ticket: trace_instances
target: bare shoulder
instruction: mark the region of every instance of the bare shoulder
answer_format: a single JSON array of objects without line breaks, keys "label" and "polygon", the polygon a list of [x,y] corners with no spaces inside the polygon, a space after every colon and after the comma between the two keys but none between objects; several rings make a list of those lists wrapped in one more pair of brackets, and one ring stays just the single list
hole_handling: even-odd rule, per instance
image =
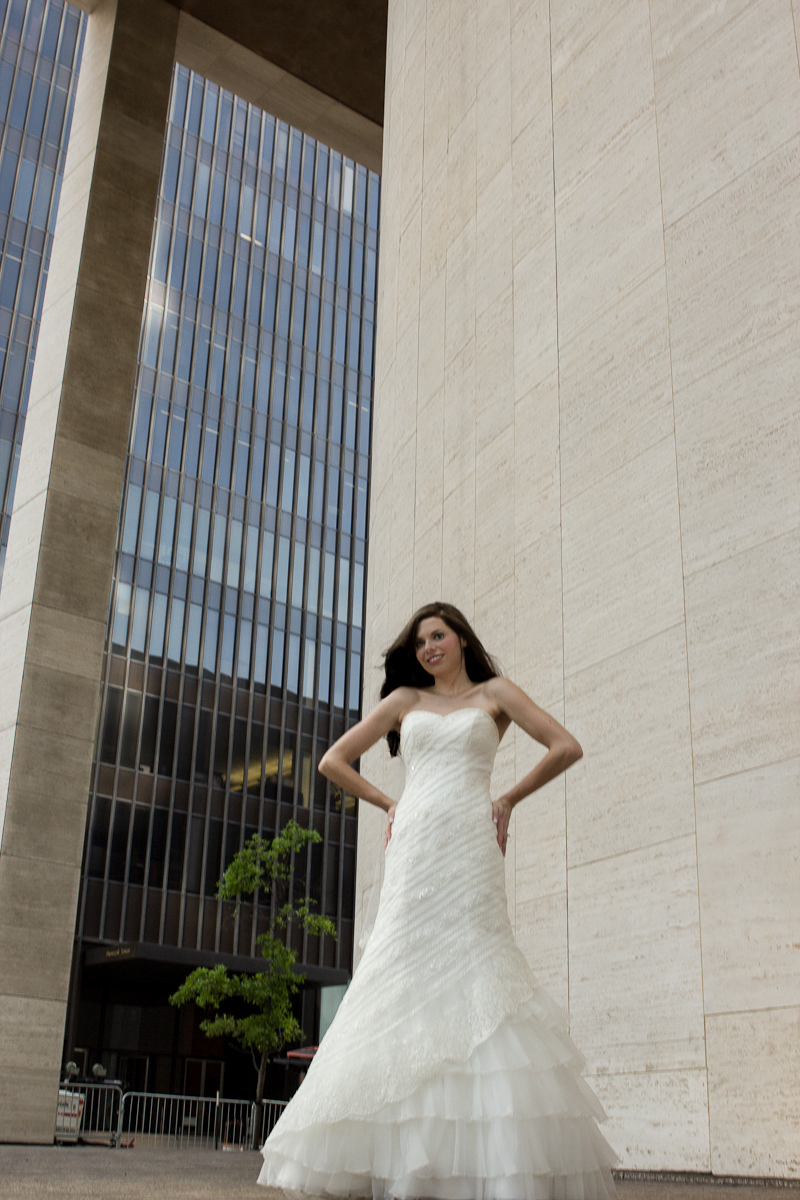
[{"label": "bare shoulder", "polygon": [[518,707],[521,701],[532,702],[530,698],[515,684],[509,679],[503,676],[495,676],[483,683],[483,691],[485,696],[502,711],[510,716],[514,715],[508,709]]},{"label": "bare shoulder", "polygon": [[394,699],[394,709],[399,724],[403,718],[410,710],[418,705],[420,697],[420,689],[409,686],[401,686],[394,690],[387,699],[391,698]]}]

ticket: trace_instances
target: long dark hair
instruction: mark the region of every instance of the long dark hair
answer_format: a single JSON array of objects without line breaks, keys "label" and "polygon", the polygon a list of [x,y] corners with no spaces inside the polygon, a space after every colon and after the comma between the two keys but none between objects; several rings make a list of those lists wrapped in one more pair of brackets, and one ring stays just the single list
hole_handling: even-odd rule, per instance
[{"label": "long dark hair", "polygon": [[[403,686],[425,688],[434,685],[434,677],[423,668],[416,657],[415,642],[419,624],[427,618],[438,617],[467,643],[464,648],[464,666],[470,680],[477,683],[493,678],[501,673],[493,658],[487,652],[462,612],[453,605],[442,601],[426,604],[418,609],[393,643],[384,653],[385,678],[379,694],[383,699],[397,688]],[[391,756],[399,754],[400,734],[391,729],[386,736]]]}]

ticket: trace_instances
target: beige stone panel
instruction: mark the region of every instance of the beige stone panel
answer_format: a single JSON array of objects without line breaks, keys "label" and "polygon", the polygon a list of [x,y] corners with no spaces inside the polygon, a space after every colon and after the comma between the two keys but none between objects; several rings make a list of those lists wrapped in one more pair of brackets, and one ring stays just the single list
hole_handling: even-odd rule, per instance
[{"label": "beige stone panel", "polygon": [[797,220],[797,196],[800,185],[800,137],[795,137],[665,230],[674,387],[679,391],[758,342],[798,322],[800,318],[800,238],[786,236]]},{"label": "beige stone panel", "polygon": [[[393,414],[389,406],[394,389],[385,383],[382,389],[383,397],[383,406],[379,412],[377,404],[373,411],[372,464],[372,489],[370,497],[370,510],[369,515],[371,536],[377,529],[376,514],[379,510],[381,497],[391,481],[393,456]],[[393,373],[390,382],[394,383]],[[388,537],[388,525],[385,531]]]},{"label": "beige stone panel", "polygon": [[390,624],[396,625],[399,631],[410,615],[413,584],[413,567],[415,492],[414,468],[416,452],[415,438],[411,436],[396,451],[392,487],[390,589],[388,599],[388,615]]},{"label": "beige stone panel", "polygon": [[800,457],[800,412],[797,405],[797,380],[800,375],[800,325],[793,325],[745,350],[675,395],[675,426],[680,485],[682,546],[685,572],[691,574],[800,525],[800,493],[797,468]]},{"label": "beige stone panel", "polygon": [[795,530],[686,578],[686,614],[695,775],[697,783],[796,756],[800,751],[800,727],[797,720],[797,681],[800,676],[800,628],[796,617],[800,607],[800,581],[797,570],[800,553],[800,531]]},{"label": "beige stone panel", "polygon": [[441,597],[442,592],[443,520],[441,516],[434,524],[428,526],[415,540],[413,571],[413,591],[412,606],[414,610]]},{"label": "beige stone panel", "polygon": [[447,159],[447,198],[446,211],[447,217],[446,236],[449,248],[469,221],[475,217],[477,202],[477,180],[476,165],[477,143],[477,107],[474,103],[450,136]]},{"label": "beige stone panel", "polygon": [[474,547],[475,527],[475,477],[466,478],[447,495],[444,502],[442,545],[442,598],[454,603],[465,611],[465,600],[471,606],[473,601],[475,561]]},{"label": "beige stone panel", "polygon": [[[515,597],[513,578],[497,579],[494,587],[475,587],[475,597],[470,619],[488,652],[498,663],[503,674],[515,678],[515,658],[513,640]],[[492,786],[494,794],[510,789],[516,781],[516,729],[512,726],[505,734],[500,744]],[[501,762],[509,773],[501,778],[498,772]]]},{"label": "beige stone panel", "polygon": [[641,1170],[710,1172],[707,1079],[706,1069],[691,1070],[590,1075],[587,1080],[606,1110],[608,1118],[600,1130],[620,1156],[620,1168]]},{"label": "beige stone panel", "polygon": [[[0,729],[14,729],[17,716],[19,694],[25,667],[25,655],[30,615],[30,607],[19,604],[11,613],[4,615],[2,626],[4,645],[3,659],[0,663]],[[4,802],[0,796],[0,806]]]},{"label": "beige stone panel", "polygon": [[[568,1004],[567,902],[565,891],[552,895],[523,900],[518,897],[521,880],[518,869],[517,883],[518,895],[516,910],[516,941],[537,978],[548,994],[565,1011]],[[517,824],[522,814],[518,811]]]},{"label": "beige stone panel", "polygon": [[476,459],[475,482],[476,523],[475,534],[475,588],[476,596],[493,591],[499,584],[512,599],[508,632],[514,630],[513,611],[514,577],[514,528],[513,493],[507,484],[514,467],[514,449],[513,426],[507,426],[479,452]]},{"label": "beige stone panel", "polygon": [[[559,340],[560,346],[654,273],[665,262],[655,118],[642,123],[631,136],[612,145],[591,172],[566,195],[556,195],[557,229]],[[556,142],[557,171],[560,147]]]},{"label": "beige stone panel", "polygon": [[659,267],[650,277],[558,349],[561,447],[562,451],[561,490],[565,503],[673,432],[674,425],[666,286],[664,269]]},{"label": "beige stone panel", "polygon": [[520,0],[517,11],[512,13],[511,46],[511,77],[512,99],[511,110],[512,138],[516,139],[534,117],[544,108],[550,109],[551,93],[550,64],[550,28],[549,3],[545,0]]},{"label": "beige stone panel", "polygon": [[[91,181],[91,195],[80,256],[81,279],[79,284],[103,295],[114,288],[120,278],[131,278],[137,263],[149,257],[153,233],[153,217],[152,204],[145,201],[157,188],[159,173],[151,168],[159,147],[163,145],[163,129],[159,136],[148,130],[146,136],[154,145],[141,147],[140,152],[150,160],[150,169],[129,162],[130,156],[119,152],[119,136],[114,140],[114,151],[98,158]],[[145,279],[140,293],[116,298],[116,303],[137,308],[141,316]],[[131,204],[131,190],[145,194],[142,201]],[[140,131],[126,129],[130,136]]]},{"label": "beige stone panel", "polygon": [[517,543],[515,550],[515,682],[541,706],[546,708],[555,701],[561,702],[563,695],[563,638],[561,592],[561,536],[559,526],[554,526],[533,543],[523,548]]},{"label": "beige stone panel", "polygon": [[[111,528],[111,516],[118,515],[121,482],[117,482],[116,488],[99,503],[80,494],[74,480],[69,492],[61,492],[51,480],[41,537],[42,550],[74,556],[84,570],[91,570],[91,563],[95,562],[107,572],[109,563],[113,557],[117,534],[116,523]],[[48,590],[47,580],[41,579],[37,581],[36,598],[45,603]],[[100,612],[92,615],[101,620],[106,616],[105,604]],[[90,615],[86,609],[80,608],[77,615]],[[58,440],[54,451],[57,457],[59,448]],[[107,600],[107,588],[101,600]]]},{"label": "beige stone panel", "polygon": [[477,210],[476,282],[476,311],[479,316],[505,292],[512,286],[512,169],[509,158],[478,193]]},{"label": "beige stone panel", "polygon": [[[42,491],[24,504],[14,505],[13,539],[10,544],[0,596],[0,620],[5,621],[9,615],[27,607],[30,603],[40,558],[40,540],[46,502],[46,494]],[[13,642],[3,637],[4,650],[3,661]]]},{"label": "beige stone panel", "polygon": [[[477,10],[478,0],[449,0],[449,22],[450,34],[447,47],[448,99],[448,128],[451,141],[448,154],[452,154],[452,140],[454,132],[477,100]],[[444,47],[438,47],[438,54],[444,55]]]},{"label": "beige stone panel", "polygon": [[711,1170],[717,1174],[727,1173],[762,1177],[799,1178],[800,1170],[797,1148],[800,1143],[800,1094],[797,1083],[800,1073],[800,1007],[715,1015],[706,1018],[711,1146]]},{"label": "beige stone panel", "polygon": [[[18,813],[35,801],[45,807],[53,796],[60,796],[63,803],[82,802],[85,806],[86,795],[80,784],[80,779],[89,777],[94,749],[94,739],[75,737],[49,729],[41,730],[29,725],[21,725],[16,728],[16,752],[23,756],[27,766],[25,772],[15,779],[12,789],[11,808],[16,804]],[[65,843],[61,845],[51,844],[45,857],[62,862],[74,861],[76,851]],[[83,823],[78,831],[78,835],[82,848]],[[38,837],[36,829],[29,829],[29,836]],[[24,857],[23,849],[14,851]],[[50,819],[46,814],[41,819],[46,821]]]},{"label": "beige stone panel", "polygon": [[800,994],[800,843],[800,759],[796,758],[707,783],[697,788],[697,831],[705,1006],[707,1013],[731,1012],[791,1005]]},{"label": "beige stone panel", "polygon": [[515,264],[513,273],[514,285],[513,328],[514,393],[517,398],[523,397],[548,376],[559,370],[559,359],[557,309],[555,235],[554,231]]},{"label": "beige stone panel", "polygon": [[650,7],[652,30],[652,50],[656,80],[671,70],[697,48],[708,41],[747,7],[752,4],[752,0],[718,0],[713,5],[704,0],[650,0]]},{"label": "beige stone panel", "polygon": [[[515,847],[518,897],[521,903],[556,894],[566,894],[567,882],[566,854],[567,850],[567,830],[565,800],[565,781],[563,776],[551,781],[515,807],[517,836]],[[521,744],[518,753],[518,774],[521,778],[545,754],[545,749],[539,745],[531,746],[526,740],[526,735],[519,734]]]},{"label": "beige stone panel", "polygon": [[445,360],[446,364],[454,357],[462,352],[475,337],[476,321],[476,293],[475,248],[476,217],[473,209],[473,215],[449,246],[447,256]]},{"label": "beige stone panel", "polygon": [[[77,841],[77,853],[68,865],[49,858],[35,870],[29,858],[22,858],[4,849],[2,858],[4,870],[0,874],[0,929],[9,931],[4,937],[6,941],[23,930],[28,936],[16,940],[18,954],[4,960],[2,994],[53,999],[66,996],[71,964],[76,907],[79,888],[79,866],[84,830],[82,826]],[[46,952],[47,972],[42,972],[42,963]],[[42,887],[42,875],[46,869],[46,887]],[[9,837],[4,833],[4,844]]]},{"label": "beige stone panel", "polygon": [[479,81],[477,92],[477,109],[476,180],[479,195],[511,157],[511,68],[510,45],[506,45]]},{"label": "beige stone panel", "polygon": [[673,438],[669,436],[562,507],[565,671],[567,676],[677,624],[684,618],[678,502]]},{"label": "beige stone panel", "polygon": [[705,1060],[695,837],[691,835],[568,869],[571,1033],[587,1057],[589,1073],[674,1070],[705,1067]]},{"label": "beige stone panel", "polygon": [[435,394],[443,395],[444,383],[445,318],[445,305],[446,283],[445,276],[442,272],[434,280],[421,298],[419,317],[418,382],[418,406],[421,411],[428,406]]},{"label": "beige stone panel", "polygon": [[541,242],[543,238],[553,238],[555,227],[555,204],[554,197],[552,121],[549,107],[540,111],[517,135],[512,146],[513,249],[514,263],[518,262]]},{"label": "beige stone panel", "polygon": [[420,407],[416,428],[416,473],[414,530],[416,539],[433,525],[441,520],[443,496],[443,477],[442,470],[444,450],[444,390],[441,386],[424,407]]},{"label": "beige stone panel", "polygon": [[473,338],[460,354],[447,363],[445,371],[444,462],[444,495],[446,496],[474,472],[475,460],[475,408],[476,404],[475,347]]},{"label": "beige stone panel", "polygon": [[[19,726],[27,726],[65,737],[79,737],[89,731],[93,738],[99,702],[98,682],[76,672],[73,667],[72,673],[35,666],[28,655],[19,697],[17,722]],[[15,765],[15,770],[26,768]]]},{"label": "beige stone panel", "polygon": [[[59,202],[57,222],[65,232],[65,239],[53,243],[54,247],[43,305],[43,316],[65,300],[71,307],[83,248],[89,200],[89,192],[95,167],[95,158],[92,154],[76,164],[62,182],[62,191],[65,201],[63,205]],[[61,371],[57,366],[50,369],[58,372],[59,381],[63,370],[64,353],[63,338],[56,335],[52,342],[63,350],[60,357]],[[53,287],[49,286],[52,277]],[[43,322],[46,331],[48,324]]]},{"label": "beige stone panel", "polygon": [[[11,765],[15,736],[15,727],[12,725],[0,726],[0,828],[4,824]],[[4,680],[0,677],[0,695],[4,686]]]},{"label": "beige stone panel", "polygon": [[379,238],[380,276],[380,303],[377,308],[376,319],[376,362],[375,389],[377,398],[393,367],[396,359],[398,274],[396,246],[396,242],[388,236],[387,222],[382,220]]},{"label": "beige stone panel", "polygon": [[691,736],[685,630],[683,622],[567,678],[564,686],[568,726],[581,743],[585,756],[571,768],[567,778],[570,865],[577,865],[694,832],[695,824]]},{"label": "beige stone panel", "polygon": [[[111,557],[107,561],[105,568],[99,554],[102,548],[102,541],[98,545],[96,555],[77,557],[76,537],[65,546],[49,540],[40,542],[35,599],[37,603],[87,617],[102,624],[108,612],[108,603],[111,580]],[[103,538],[113,555],[116,528],[110,524],[102,530]]]},{"label": "beige stone panel", "polygon": [[403,336],[407,333],[409,325],[414,325],[413,340],[418,341],[420,290],[421,216],[421,208],[418,202],[404,226],[399,245],[398,272],[398,310],[397,323],[398,345],[398,371],[400,381],[413,380],[415,375],[404,375],[407,365],[401,356]]},{"label": "beige stone panel", "polygon": [[419,333],[417,308],[415,305],[413,319],[408,322],[398,339],[397,358],[392,391],[393,442],[392,453],[394,458],[400,446],[414,437],[417,416],[418,388]]},{"label": "beige stone panel", "polygon": [[421,220],[420,286],[421,295],[427,293],[434,281],[445,272],[447,252],[446,230],[447,226],[447,161],[442,161],[426,180],[422,197]]},{"label": "beige stone panel", "polygon": [[524,548],[538,541],[547,532],[561,524],[559,425],[559,387],[557,370],[515,403],[515,514],[517,547]]},{"label": "beige stone panel", "polygon": [[31,633],[28,660],[32,664],[47,670],[58,670],[79,675],[91,680],[96,684],[102,674],[103,642],[106,626],[106,621],[94,621],[81,615],[49,608],[42,605],[34,605],[30,611],[30,629]]},{"label": "beige stone panel", "polygon": [[[71,441],[91,445],[107,454],[118,455],[126,453],[129,430],[130,406],[135,380],[135,366],[142,320],[142,305],[127,304],[114,295],[102,294],[80,285],[76,292],[69,343],[69,353],[64,375],[64,391],[70,397],[67,404],[62,403],[57,433]],[[102,329],[104,340],[101,348],[97,338],[97,329]],[[98,395],[103,395],[103,405],[97,402]],[[38,388],[38,381],[34,375],[34,386]]]},{"label": "beige stone panel", "polygon": [[554,77],[560,74],[576,56],[586,48],[625,3],[624,0],[554,0],[550,5],[551,44],[552,70]]},{"label": "beige stone panel", "polygon": [[648,4],[638,0],[627,0],[555,78],[553,84],[553,112],[557,193],[560,197],[586,181],[601,159],[642,129],[652,125],[654,117],[654,100]]},{"label": "beige stone panel", "polygon": [[791,11],[785,0],[764,0],[750,5],[684,59],[659,82],[657,91],[659,143],[665,225],[672,223],[800,132],[800,78]]},{"label": "beige stone panel", "polygon": [[512,14],[511,0],[492,0],[492,3],[481,3],[477,4],[476,24],[477,77],[481,82],[489,70],[494,67],[499,56],[509,52],[511,40]]},{"label": "beige stone panel", "polygon": [[0,995],[0,1057],[5,1065],[0,1077],[0,1118],[5,1138],[22,1143],[52,1143],[55,1122],[60,1062],[64,1032],[65,1003],[59,1001]]},{"label": "beige stone panel", "polygon": [[369,630],[377,630],[376,622],[379,614],[384,611],[387,601],[386,590],[391,568],[391,477],[380,495],[372,497],[371,527],[369,541],[369,556],[365,629],[367,645],[369,645]]},{"label": "beige stone panel", "polygon": [[446,159],[448,144],[448,123],[447,119],[448,87],[447,71],[443,67],[442,49],[448,45],[450,13],[447,5],[436,0],[426,6],[426,54],[424,92],[423,132],[424,144],[423,183],[426,194],[433,175],[446,168]]},{"label": "beige stone panel", "polygon": [[476,449],[479,454],[501,430],[512,429],[514,424],[513,321],[514,299],[511,287],[501,295],[476,318],[475,354],[476,419],[475,428]]},{"label": "beige stone panel", "polygon": [[176,50],[176,60],[223,87],[309,133],[348,156],[376,171],[381,169],[382,132],[379,126],[239,44],[217,32],[185,12],[181,12]]},{"label": "beige stone panel", "polygon": [[414,209],[418,206],[422,189],[423,171],[423,141],[426,73],[425,21],[407,46],[404,70],[404,86],[402,160],[403,167],[400,178],[400,206],[399,213],[401,224],[405,225]]},{"label": "beige stone panel", "polygon": [[35,403],[29,403],[27,411],[30,419],[26,421],[25,440],[32,458],[38,469],[27,473],[23,479],[18,478],[14,495],[14,511],[45,491],[52,467],[52,460],[58,414],[58,405],[60,394],[60,388],[55,388],[48,394],[43,396]]}]

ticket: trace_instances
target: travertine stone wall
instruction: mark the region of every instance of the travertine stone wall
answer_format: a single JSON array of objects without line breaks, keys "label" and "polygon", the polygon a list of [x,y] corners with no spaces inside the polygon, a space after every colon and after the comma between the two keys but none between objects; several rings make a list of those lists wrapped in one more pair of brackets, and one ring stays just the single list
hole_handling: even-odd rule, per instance
[{"label": "travertine stone wall", "polygon": [[30,396],[0,608],[0,1141],[52,1142],[110,584],[132,403],[136,361],[178,21],[178,10],[160,0],[100,0],[88,24]]},{"label": "travertine stone wall", "polygon": [[[390,0],[365,693],[365,705],[377,696],[379,655],[417,604],[440,596],[461,605],[511,676],[579,736],[586,757],[516,811],[507,863],[509,906],[518,941],[552,995],[571,1010],[571,1028],[611,1118],[606,1131],[628,1167],[800,1176],[800,709],[800,408],[800,80],[797,45],[798,6],[789,0]],[[357,901],[368,899],[382,821],[362,804]],[[495,787],[500,791],[536,759],[536,746],[510,734],[499,752]],[[381,747],[368,755],[363,769],[397,794],[403,781]]]}]

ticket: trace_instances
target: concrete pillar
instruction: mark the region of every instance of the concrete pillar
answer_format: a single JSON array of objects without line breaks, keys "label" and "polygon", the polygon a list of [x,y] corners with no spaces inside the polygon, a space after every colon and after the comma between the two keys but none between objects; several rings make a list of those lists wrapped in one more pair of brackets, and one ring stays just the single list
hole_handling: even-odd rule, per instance
[{"label": "concrete pillar", "polygon": [[52,1141],[108,605],[146,281],[179,12],[163,0],[101,0],[89,19],[36,358],[0,604],[0,1120],[0,1141],[44,1142]]},{"label": "concrete pillar", "polygon": [[[800,216],[800,78],[791,0],[692,9],[658,0],[576,4],[560,0],[390,0],[364,705],[376,700],[380,655],[417,605],[440,596],[462,607],[511,677],[576,732],[585,759],[516,810],[507,865],[509,906],[518,941],[548,990],[571,1011],[572,1030],[611,1118],[607,1131],[625,1166],[787,1176],[800,1174],[800,1008],[797,782],[800,728],[797,700],[800,427],[795,397],[800,326],[800,243],[786,234]],[[357,905],[368,900],[381,820],[361,806]],[[534,762],[537,749],[522,735],[503,739],[494,780],[498,792]],[[382,748],[365,757],[364,771],[397,791]]]}]

